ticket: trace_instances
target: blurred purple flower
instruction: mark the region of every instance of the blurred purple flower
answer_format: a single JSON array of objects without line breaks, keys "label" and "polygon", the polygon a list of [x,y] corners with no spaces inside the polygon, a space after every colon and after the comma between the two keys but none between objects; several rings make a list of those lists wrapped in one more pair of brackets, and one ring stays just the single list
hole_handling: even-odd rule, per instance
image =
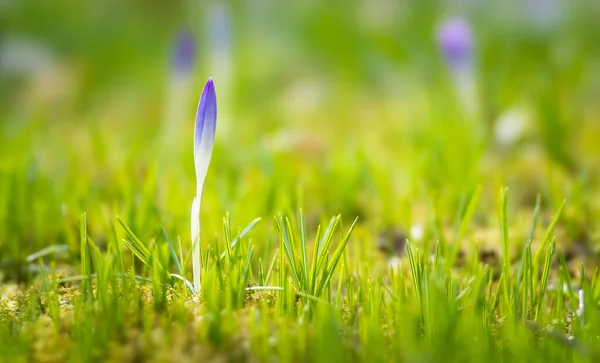
[{"label": "blurred purple flower", "polygon": [[173,68],[176,73],[186,73],[190,72],[194,64],[195,59],[196,47],[195,39],[192,33],[188,31],[184,31],[179,33],[178,38],[177,36],[173,57]]},{"label": "blurred purple flower", "polygon": [[213,51],[220,55],[229,55],[231,46],[231,17],[229,9],[225,4],[218,3],[210,9],[208,20],[209,24],[210,44]]},{"label": "blurred purple flower", "polygon": [[471,28],[467,21],[465,19],[456,17],[457,18],[450,18],[443,22],[438,31],[437,36],[439,44],[448,64],[453,68],[459,68],[469,66],[471,62],[473,42]]}]

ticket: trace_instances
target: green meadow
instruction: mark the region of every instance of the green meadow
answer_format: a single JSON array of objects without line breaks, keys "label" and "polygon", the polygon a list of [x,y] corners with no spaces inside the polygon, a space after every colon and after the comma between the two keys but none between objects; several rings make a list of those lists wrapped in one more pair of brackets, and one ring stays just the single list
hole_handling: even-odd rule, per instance
[{"label": "green meadow", "polygon": [[[348,1],[100,1],[0,1],[0,362],[600,362],[600,34],[600,5],[590,1],[531,0],[522,2]],[[214,80],[218,109],[214,147],[203,190],[200,217],[200,259],[193,262],[189,212],[196,192],[194,126],[199,97],[209,76]],[[444,25],[457,19],[470,32],[457,61],[444,47]],[[201,290],[193,289],[192,264],[200,263]],[[177,44],[181,34],[188,34],[192,42],[182,56]]]}]

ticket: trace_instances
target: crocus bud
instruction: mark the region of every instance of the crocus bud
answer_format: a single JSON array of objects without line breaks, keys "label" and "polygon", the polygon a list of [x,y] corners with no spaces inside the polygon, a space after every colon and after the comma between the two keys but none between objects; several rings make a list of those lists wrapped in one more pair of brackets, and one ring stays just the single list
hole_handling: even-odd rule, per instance
[{"label": "crocus bud", "polygon": [[193,251],[193,271],[194,289],[196,293],[200,292],[201,283],[200,276],[201,272],[200,259],[200,244],[199,240],[200,232],[200,213],[201,197],[204,181],[206,177],[211,158],[215,135],[217,111],[216,95],[212,78],[209,78],[202,92],[197,110],[194,131],[194,160],[197,184],[196,195],[193,201],[191,209],[191,231]]},{"label": "crocus bud", "polygon": [[455,68],[459,68],[468,67],[471,63],[473,43],[471,29],[468,23],[463,18],[451,18],[443,22],[438,31],[437,36],[440,47],[450,67]]},{"label": "crocus bud", "polygon": [[197,110],[194,132],[194,160],[196,173],[197,187],[197,197],[200,197],[204,180],[206,176],[212,153],[214,142],[216,126],[217,110],[216,95],[213,80],[209,78],[202,92]]}]

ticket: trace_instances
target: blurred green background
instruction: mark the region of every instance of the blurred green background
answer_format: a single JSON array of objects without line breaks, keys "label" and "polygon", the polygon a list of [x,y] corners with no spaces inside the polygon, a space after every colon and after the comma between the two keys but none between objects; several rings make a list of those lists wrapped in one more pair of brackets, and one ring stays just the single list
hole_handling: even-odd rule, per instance
[{"label": "blurred green background", "polygon": [[[271,216],[305,209],[310,225],[339,212],[349,221],[356,216],[366,230],[423,228],[426,237],[434,223],[449,228],[464,210],[464,201],[480,184],[483,205],[470,228],[474,231],[495,227],[498,190],[502,185],[511,188],[510,221],[513,226],[527,225],[538,192],[551,214],[566,197],[563,242],[595,245],[599,236],[600,116],[600,1],[527,0],[495,3],[483,1],[283,1],[267,0],[220,2],[200,1],[62,1],[0,0],[0,260],[19,260],[47,245],[65,243],[77,250],[79,215],[87,211],[91,237],[99,244],[114,236],[114,215],[122,216],[139,235],[150,239],[159,225],[188,242],[189,212],[195,187],[192,153],[192,134],[196,104],[207,77],[215,79],[219,109],[216,144],[202,203],[203,236],[219,234],[223,214],[230,212],[235,226],[243,226],[255,217],[267,218],[269,227],[255,234],[259,241],[268,239]],[[468,69],[459,72],[446,62],[437,40],[441,24],[449,18],[462,18],[471,25],[474,47]],[[192,70],[173,69],[177,37],[187,32],[193,35],[195,50]]]}]

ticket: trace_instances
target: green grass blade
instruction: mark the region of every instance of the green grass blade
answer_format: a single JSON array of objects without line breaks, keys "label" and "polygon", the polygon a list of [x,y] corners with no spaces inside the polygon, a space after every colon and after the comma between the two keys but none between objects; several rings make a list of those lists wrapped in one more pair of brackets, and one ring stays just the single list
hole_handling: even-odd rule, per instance
[{"label": "green grass blade", "polygon": [[329,264],[326,269],[325,278],[321,280],[319,286],[316,291],[314,295],[319,297],[322,289],[327,287],[335,271],[337,265],[344,252],[349,239],[351,235],[358,220],[358,218],[356,218],[350,227],[348,231],[335,251]]},{"label": "green grass blade", "polygon": [[270,264],[265,276],[265,284],[266,284],[270,281],[271,275],[274,270],[277,259],[279,255],[279,249],[276,249]]},{"label": "green grass blade", "polygon": [[317,230],[314,242],[313,249],[312,262],[310,268],[309,287],[309,291],[313,294],[316,289],[316,283],[317,273],[316,269],[317,263],[318,253],[321,234],[321,229],[320,224],[317,228]]},{"label": "green grass blade", "polygon": [[511,282],[511,266],[510,257],[509,238],[507,214],[507,206],[508,188],[501,188],[500,215],[501,241],[502,245],[502,258],[503,262],[502,267],[502,272],[504,277],[503,282],[503,286],[504,300],[507,307],[510,305],[510,300],[511,296],[510,292]]},{"label": "green grass blade", "polygon": [[[126,242],[126,244],[140,259],[140,255],[145,261],[149,261],[150,251],[125,223],[121,218],[117,216],[117,220],[131,240]],[[147,264],[147,262],[144,263]]]},{"label": "green grass blade", "polygon": [[178,274],[183,275],[183,269],[179,258],[176,252],[172,242],[168,237],[168,236],[165,229],[161,226],[161,231],[162,235],[168,246],[170,255],[175,264]]},{"label": "green grass blade", "polygon": [[[261,220],[261,218],[256,218],[248,224],[233,240],[230,245],[231,249],[232,249],[237,246],[237,245],[241,239],[245,238],[256,226]],[[221,259],[225,258],[227,252],[223,252],[220,256],[220,260]]]},{"label": "green grass blade", "polygon": [[460,218],[460,223],[455,235],[452,253],[450,257],[450,262],[449,266],[453,266],[455,260],[460,248],[461,241],[466,229],[474,214],[480,199],[481,193],[481,186],[477,186],[475,190],[472,194],[470,198],[467,206],[464,212]]},{"label": "green grass blade", "polygon": [[42,249],[26,257],[26,262],[30,263],[36,260],[47,256],[53,254],[57,254],[63,252],[68,251],[68,246],[65,244],[59,244],[55,245],[52,245]]},{"label": "green grass blade", "polygon": [[306,237],[304,213],[301,208],[299,212],[300,234],[301,255],[302,261],[302,273],[304,286],[304,290],[307,291],[310,289],[308,260],[307,253],[307,244]]},{"label": "green grass blade", "polygon": [[[80,269],[83,276],[87,276],[91,275],[91,262],[89,250],[87,230],[87,220],[85,212],[81,214],[80,235],[80,243],[81,265]],[[88,278],[82,282],[81,287],[82,293],[84,297],[89,297],[91,290],[91,286]]]},{"label": "green grass blade", "polygon": [[552,261],[555,249],[555,241],[553,241],[551,245],[547,248],[547,252],[542,276],[542,280],[540,284],[539,291],[537,299],[537,303],[535,317],[535,322],[539,321],[540,313],[541,315],[542,306],[549,279],[550,271],[552,265]]},{"label": "green grass blade", "polygon": [[283,217],[281,221],[282,225],[282,236],[284,240],[284,246],[286,249],[286,254],[288,257],[288,262],[292,271],[292,275],[294,279],[296,285],[298,289],[304,289],[304,285],[302,279],[302,273],[299,268],[294,246],[295,244],[293,233],[290,221],[288,217]]},{"label": "green grass blade", "polygon": [[552,238],[553,233],[556,226],[561,217],[566,204],[566,200],[563,200],[546,231],[543,238],[542,237],[542,242],[536,254],[536,261],[540,261],[542,251],[546,249]]}]

